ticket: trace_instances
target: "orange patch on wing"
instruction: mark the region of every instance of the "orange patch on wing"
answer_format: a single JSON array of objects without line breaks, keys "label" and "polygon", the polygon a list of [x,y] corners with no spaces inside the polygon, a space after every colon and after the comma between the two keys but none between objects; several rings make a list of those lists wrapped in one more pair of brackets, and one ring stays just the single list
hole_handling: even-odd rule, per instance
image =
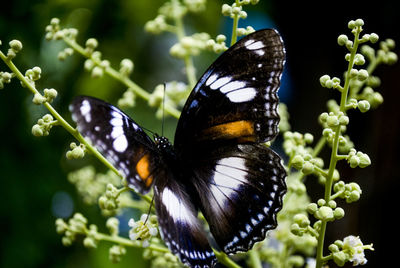
[{"label": "orange patch on wing", "polygon": [[[149,160],[149,156],[150,155],[146,154],[137,162],[136,166],[136,170],[141,179],[145,181],[145,182],[147,186],[147,178],[149,177],[150,173],[149,167],[150,163]],[[152,178],[149,178],[151,185]]]},{"label": "orange patch on wing", "polygon": [[254,129],[252,121],[242,120],[231,122],[217,125],[209,128],[203,131],[203,134],[206,136],[203,138],[214,139],[226,139],[239,138],[245,141],[250,141],[254,140]]},{"label": "orange patch on wing", "polygon": [[149,176],[145,181],[145,183],[146,187],[150,187],[153,181],[153,176]]}]

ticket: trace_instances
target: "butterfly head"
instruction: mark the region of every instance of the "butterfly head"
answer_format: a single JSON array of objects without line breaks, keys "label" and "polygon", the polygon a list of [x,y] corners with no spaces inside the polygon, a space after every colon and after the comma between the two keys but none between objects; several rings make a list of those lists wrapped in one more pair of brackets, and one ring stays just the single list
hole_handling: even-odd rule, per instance
[{"label": "butterfly head", "polygon": [[163,136],[159,136],[158,134],[154,133],[153,136],[154,140],[156,145],[159,150],[166,150],[173,147],[171,143],[167,138]]}]

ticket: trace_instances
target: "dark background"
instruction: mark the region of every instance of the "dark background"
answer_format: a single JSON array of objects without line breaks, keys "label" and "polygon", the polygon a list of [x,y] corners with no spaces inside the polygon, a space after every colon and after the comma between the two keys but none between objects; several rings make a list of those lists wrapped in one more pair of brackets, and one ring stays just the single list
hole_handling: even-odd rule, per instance
[{"label": "dark background", "polygon": [[[31,133],[31,127],[47,111],[31,103],[32,95],[14,80],[0,92],[0,124],[1,130],[0,167],[0,267],[145,267],[139,250],[129,249],[121,264],[113,265],[108,260],[108,243],[101,243],[98,250],[86,250],[79,242],[68,248],[63,246],[54,228],[55,213],[52,203],[57,193],[67,194],[73,199],[74,211],[82,211],[90,221],[99,225],[101,231],[105,231],[104,222],[96,206],[89,207],[83,204],[72,185],[66,179],[67,173],[83,165],[85,161],[65,161],[65,153],[73,139],[63,128],[53,128],[48,137],[36,138]],[[38,88],[55,87],[60,94],[53,106],[66,118],[70,119],[67,107],[74,95],[90,94],[115,103],[126,88],[109,78],[94,80],[82,69],[84,58],[74,55],[61,64],[57,59],[57,54],[64,46],[59,42],[45,42],[44,29],[52,17],[60,17],[62,26],[77,27],[80,33],[78,39],[81,44],[89,37],[97,37],[102,53],[117,69],[121,58],[130,58],[136,63],[132,79],[148,91],[152,91],[155,85],[172,80],[184,80],[181,62],[170,57],[167,50],[175,42],[172,35],[153,36],[143,31],[145,22],[155,17],[162,0],[142,1],[69,1],[59,0],[37,1],[15,0],[2,3],[0,11],[0,39],[4,43],[0,48],[5,53],[10,39],[22,40],[24,48],[14,61],[22,71],[39,65],[42,69],[42,78],[37,84]],[[292,129],[303,133],[308,132],[319,138],[321,131],[316,119],[325,109],[326,99],[339,95],[319,86],[319,77],[325,74],[341,77],[347,67],[343,57],[347,51],[336,43],[337,35],[344,33],[350,36],[346,23],[351,19],[364,18],[366,33],[377,32],[381,40],[391,38],[400,43],[398,11],[394,6],[394,1],[379,1],[372,5],[356,3],[356,1],[291,1],[262,1],[258,6],[245,8],[250,18],[241,22],[243,26],[252,25],[257,29],[274,26],[282,33],[287,52],[287,68],[280,94],[281,98],[289,107]],[[399,189],[398,161],[400,124],[398,76],[400,72],[398,63],[393,66],[382,66],[375,73],[383,81],[379,89],[385,100],[382,106],[365,114],[351,110],[349,133],[357,149],[368,154],[373,164],[365,169],[350,169],[344,164],[339,165],[342,179],[359,183],[363,191],[360,201],[350,205],[339,203],[346,211],[346,218],[328,225],[327,244],[351,234],[360,236],[365,244],[374,243],[375,252],[366,252],[368,263],[365,267],[384,267],[383,262],[391,262],[396,256],[397,210],[395,206]],[[219,15],[222,1],[209,1],[207,12],[188,17],[186,32],[205,31],[214,36],[220,33],[229,35],[232,21]],[[138,101],[138,106],[129,112],[137,122],[154,131],[160,131],[162,122],[154,118],[154,109],[149,107],[142,101]],[[195,60],[199,76],[216,56],[210,53],[204,53]],[[168,118],[164,133],[172,138],[176,121]],[[322,190],[310,180],[310,196],[320,198]],[[4,64],[0,63],[0,71],[8,71]]]}]

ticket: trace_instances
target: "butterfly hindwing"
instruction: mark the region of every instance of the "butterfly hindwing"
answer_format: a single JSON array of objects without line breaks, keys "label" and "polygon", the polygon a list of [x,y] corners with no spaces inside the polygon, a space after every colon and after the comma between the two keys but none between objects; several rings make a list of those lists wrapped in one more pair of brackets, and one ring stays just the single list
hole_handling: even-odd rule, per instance
[{"label": "butterfly hindwing", "polygon": [[282,198],[287,189],[284,180],[286,173],[279,156],[270,149],[262,145],[248,144],[236,144],[214,149],[216,150],[210,152],[208,157],[203,159],[194,170],[194,178],[193,182],[198,192],[202,211],[209,224],[211,233],[222,250],[227,253],[232,253],[249,250],[255,242],[263,240],[267,231],[276,227],[276,213],[282,208]]},{"label": "butterfly hindwing", "polygon": [[203,268],[208,268],[213,267],[216,262],[216,257],[208,242],[206,234],[202,225],[197,217],[198,212],[194,205],[194,203],[185,187],[171,176],[168,172],[162,171],[165,174],[157,174],[157,177],[163,177],[162,183],[157,181],[154,187],[155,197],[155,203],[161,235],[163,239],[171,251],[178,256],[182,262],[190,267]]},{"label": "butterfly hindwing", "polygon": [[277,128],[279,121],[279,116],[277,110],[278,102],[277,91],[280,85],[280,80],[285,59],[285,52],[281,37],[275,30],[268,29],[255,32],[243,38],[225,52],[212,64],[199,81],[189,97],[183,109],[177,128],[175,136],[175,147],[185,155],[187,149],[197,145],[201,147],[205,143],[221,140],[236,140],[240,142],[264,142],[270,140],[276,136],[278,132]]},{"label": "butterfly hindwing", "polygon": [[157,168],[158,162],[160,161],[154,143],[138,124],[117,108],[105,102],[95,98],[83,96],[76,97],[70,106],[73,120],[77,123],[77,130],[92,143],[124,176],[127,180],[129,186],[133,188],[140,193],[144,194],[149,190],[154,180],[153,174]]}]

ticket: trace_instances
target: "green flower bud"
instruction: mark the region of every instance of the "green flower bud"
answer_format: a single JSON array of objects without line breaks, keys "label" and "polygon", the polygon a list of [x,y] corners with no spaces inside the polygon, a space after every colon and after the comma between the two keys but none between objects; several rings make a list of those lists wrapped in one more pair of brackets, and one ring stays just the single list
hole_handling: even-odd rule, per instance
[{"label": "green flower bud", "polygon": [[308,225],[309,227],[310,221],[306,215],[302,214],[296,214],[293,219],[295,223],[296,223],[302,228],[306,228]]},{"label": "green flower bud", "polygon": [[363,69],[362,69],[358,71],[358,80],[363,81],[365,81],[368,77],[369,75],[367,70]]},{"label": "green flower bud", "polygon": [[129,59],[123,59],[120,64],[120,70],[119,70],[121,74],[125,76],[129,76],[132,73],[134,66],[133,62]]},{"label": "green flower bud", "polygon": [[333,261],[339,266],[344,266],[344,265],[348,259],[348,255],[346,254],[342,251],[340,251],[332,253]]},{"label": "green flower bud", "polygon": [[44,101],[45,103],[47,99],[39,93],[36,93],[33,98],[32,101],[34,104],[39,105],[44,103]]},{"label": "green flower bud", "polygon": [[327,203],[326,202],[324,199],[319,199],[317,202],[318,206],[322,207],[323,206]]},{"label": "green flower bud", "polygon": [[326,121],[327,125],[332,128],[333,127],[335,127],[339,125],[339,123],[338,116],[334,115],[330,115],[330,117],[329,115]]},{"label": "green flower bud", "polygon": [[367,112],[370,108],[370,103],[366,100],[362,100],[358,102],[358,106],[357,104],[359,110],[363,113]]},{"label": "green flower bud", "polygon": [[357,65],[361,65],[365,64],[365,59],[363,55],[362,54],[358,54],[358,52],[355,56],[354,60],[354,64]]},{"label": "green flower bud", "polygon": [[86,237],[83,241],[83,245],[87,248],[97,248],[97,244],[95,240],[91,237]]},{"label": "green flower bud", "polygon": [[371,33],[369,37],[369,39],[371,43],[375,43],[379,40],[379,36],[375,33]]},{"label": "green flower bud", "polygon": [[17,53],[22,50],[23,46],[21,42],[18,40],[13,40],[9,42],[9,45],[12,50],[16,53]]},{"label": "green flower bud", "polygon": [[354,20],[350,20],[348,23],[348,28],[351,29],[355,28],[356,27],[355,22]]},{"label": "green flower bud", "polygon": [[37,124],[35,124],[32,128],[32,134],[37,137],[44,136],[44,133],[42,127]]},{"label": "green flower bud", "polygon": [[91,74],[92,77],[94,78],[98,78],[102,77],[104,72],[103,70],[104,69],[98,66],[95,66],[92,71]]},{"label": "green flower bud", "polygon": [[62,244],[65,246],[71,246],[73,241],[72,240],[71,238],[67,237],[62,237]]},{"label": "green flower bud", "polygon": [[328,205],[330,208],[335,209],[337,205],[335,201],[334,200],[330,200],[327,205]]},{"label": "green flower bud", "polygon": [[64,220],[60,218],[58,218],[55,223],[56,225],[56,230],[58,234],[62,234],[65,233],[65,232],[68,228],[68,226]]},{"label": "green flower bud", "polygon": [[232,8],[231,6],[227,4],[223,4],[222,7],[222,14],[225,16],[231,16],[232,12]]},{"label": "green flower bud", "polygon": [[299,170],[303,168],[304,162],[304,160],[302,156],[300,155],[295,155],[293,159],[292,160],[292,166],[297,169]]},{"label": "green flower bud", "polygon": [[343,209],[341,208],[335,208],[334,211],[334,218],[336,219],[340,219],[344,217],[345,213]]},{"label": "green flower bud", "polygon": [[319,210],[315,213],[315,217],[323,221],[332,221],[334,220],[334,216],[332,208],[325,206],[323,206],[318,209]]},{"label": "green flower bud", "polygon": [[341,46],[346,45],[344,44],[348,41],[348,37],[345,35],[343,34],[339,36],[337,40],[338,44]]},{"label": "green flower bud", "polygon": [[307,163],[306,161],[303,165],[303,168],[301,170],[304,175],[308,175],[314,172],[314,165],[311,163],[307,161]]},{"label": "green flower bud", "polygon": [[44,96],[48,102],[52,102],[54,98],[56,98],[58,93],[55,89],[51,88],[52,89],[44,89]]},{"label": "green flower bud", "polygon": [[361,152],[357,152],[357,156],[359,157],[360,163],[359,161],[359,166],[360,168],[364,168],[370,165],[371,163],[371,161],[368,155]]},{"label": "green flower bud", "polygon": [[339,252],[339,247],[337,245],[333,244],[329,245],[328,249],[332,252],[334,253],[335,252]]},{"label": "green flower bud", "polygon": [[360,27],[364,25],[364,21],[361,19],[357,19],[355,22],[355,26]]},{"label": "green flower bud", "polygon": [[308,213],[313,215],[318,209],[318,205],[315,203],[310,203],[307,207],[307,211]]},{"label": "green flower bud", "polygon": [[349,123],[349,117],[345,115],[343,115],[339,117],[339,124],[342,125],[348,125]]},{"label": "green flower bud", "polygon": [[297,223],[293,223],[295,224],[292,224],[290,230],[294,235],[301,236],[305,233],[304,232]]},{"label": "green flower bud", "polygon": [[111,235],[118,235],[119,231],[119,220],[117,218],[113,217],[112,217],[107,220],[106,225],[109,230]]},{"label": "green flower bud", "polygon": [[86,42],[86,47],[90,49],[92,52],[98,45],[98,41],[94,38],[89,38]]},{"label": "green flower bud", "polygon": [[354,78],[358,76],[359,71],[356,69],[351,69],[350,72],[350,78]]},{"label": "green flower bud", "polygon": [[327,81],[330,80],[330,76],[328,75],[324,75],[320,77],[320,80],[321,86],[325,87],[327,86],[325,86]]},{"label": "green flower bud", "polygon": [[309,133],[305,133],[304,136],[304,140],[307,144],[311,144],[313,141],[313,135]]},{"label": "green flower bud", "polygon": [[358,156],[351,156],[348,161],[350,165],[351,168],[355,168],[360,164],[360,160]]}]

